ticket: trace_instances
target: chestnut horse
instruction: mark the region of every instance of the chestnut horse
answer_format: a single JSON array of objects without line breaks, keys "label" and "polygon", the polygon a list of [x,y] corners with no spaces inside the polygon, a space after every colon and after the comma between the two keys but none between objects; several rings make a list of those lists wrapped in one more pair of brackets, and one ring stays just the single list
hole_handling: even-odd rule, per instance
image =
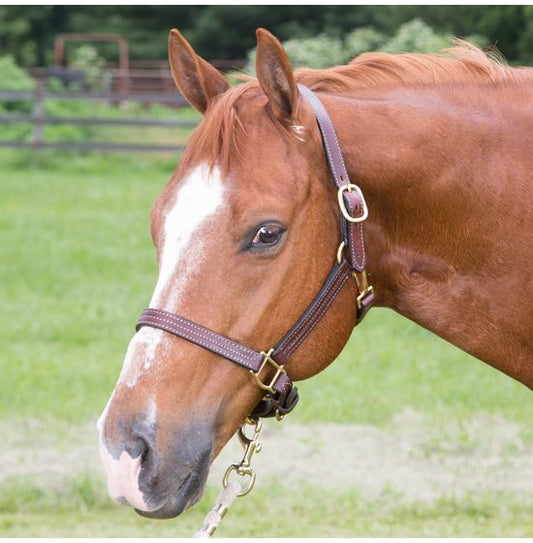
[{"label": "chestnut horse", "polygon": [[[531,388],[533,384],[533,170],[532,107],[533,75],[530,69],[511,68],[464,42],[442,55],[365,53],[347,65],[324,70],[293,70],[279,41],[265,30],[258,30],[257,77],[233,88],[212,66],[198,56],[177,30],[171,31],[169,43],[170,64],[178,90],[204,116],[171,179],[153,207],[151,229],[158,256],[159,275],[149,307],[184,317],[256,351],[273,345],[296,322],[319,291],[337,255],[340,237],[339,206],[312,107],[303,99],[298,83],[312,89],[324,104],[334,124],[350,178],[363,190],[370,214],[363,228],[369,276],[374,288],[376,305],[393,309]],[[210,464],[264,394],[249,372],[192,342],[156,328],[144,326],[132,338],[118,383],[99,421],[100,449],[111,495],[149,518],[173,518],[201,497]],[[356,283],[346,282],[320,321],[287,363],[286,373],[294,380],[306,379],[320,372],[338,356],[355,326]]]}]

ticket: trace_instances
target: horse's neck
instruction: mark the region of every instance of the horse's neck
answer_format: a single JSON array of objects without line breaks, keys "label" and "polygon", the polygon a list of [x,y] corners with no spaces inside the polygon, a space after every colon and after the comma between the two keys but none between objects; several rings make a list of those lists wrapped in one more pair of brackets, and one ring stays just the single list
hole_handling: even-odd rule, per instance
[{"label": "horse's neck", "polygon": [[352,180],[362,186],[371,209],[366,230],[370,272],[380,304],[393,309],[509,375],[533,388],[533,262],[532,183],[526,182],[532,169],[526,122],[521,124],[520,115],[514,120],[479,107],[469,109],[468,104],[457,105],[434,97],[426,102],[411,95],[370,102],[337,102],[336,122],[342,142],[350,142],[346,152]]}]

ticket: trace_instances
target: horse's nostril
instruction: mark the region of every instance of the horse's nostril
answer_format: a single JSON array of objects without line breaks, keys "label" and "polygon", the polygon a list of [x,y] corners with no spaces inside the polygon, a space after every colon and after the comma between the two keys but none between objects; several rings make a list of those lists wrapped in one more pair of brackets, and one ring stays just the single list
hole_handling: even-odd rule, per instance
[{"label": "horse's nostril", "polygon": [[126,450],[132,458],[136,458],[140,457],[143,462],[149,451],[149,446],[145,439],[141,437],[136,437],[129,446],[126,447]]},{"label": "horse's nostril", "polygon": [[132,435],[133,439],[130,445],[126,449],[132,458],[140,458],[142,463],[145,463],[154,447],[155,439],[154,433],[152,429],[144,424],[138,424],[134,423],[132,427]]}]

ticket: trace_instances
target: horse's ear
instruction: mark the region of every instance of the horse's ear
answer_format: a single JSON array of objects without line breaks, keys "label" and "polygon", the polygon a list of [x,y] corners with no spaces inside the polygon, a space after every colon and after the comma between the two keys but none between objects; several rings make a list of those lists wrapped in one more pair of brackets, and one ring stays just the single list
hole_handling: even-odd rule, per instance
[{"label": "horse's ear", "polygon": [[191,46],[177,29],[172,29],[169,36],[169,60],[174,81],[179,91],[190,104],[201,113],[205,112],[211,100],[228,89],[229,85],[224,76],[211,65],[196,54]]},{"label": "horse's ear", "polygon": [[256,72],[260,85],[267,96],[274,112],[280,120],[292,121],[296,108],[299,93],[291,64],[285,51],[278,39],[265,29],[259,28],[256,32],[257,39]]}]

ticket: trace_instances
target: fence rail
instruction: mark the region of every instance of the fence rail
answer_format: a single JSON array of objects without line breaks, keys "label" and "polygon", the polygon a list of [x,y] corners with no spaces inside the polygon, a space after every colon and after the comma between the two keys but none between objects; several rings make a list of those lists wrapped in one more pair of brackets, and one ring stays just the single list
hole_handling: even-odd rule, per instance
[{"label": "fence rail", "polygon": [[178,145],[156,145],[134,144],[127,144],[107,142],[36,142],[10,141],[0,140],[0,147],[20,149],[24,149],[31,148],[37,150],[60,150],[77,151],[81,150],[100,151],[132,151],[155,152],[176,152],[183,151],[186,146]]},{"label": "fence rail", "polygon": [[60,124],[103,125],[131,125],[142,126],[193,127],[197,126],[197,122],[193,121],[186,121],[162,119],[116,118],[92,117],[49,116],[38,116],[30,114],[5,114],[0,116],[0,123],[20,123],[45,124]]},{"label": "fence rail", "polygon": [[183,107],[187,106],[186,100],[180,95],[176,93],[126,93],[106,91],[102,92],[75,92],[67,93],[47,92],[43,90],[39,91],[39,86],[36,91],[16,92],[0,90],[0,100],[5,101],[11,100],[30,101],[51,99],[66,100],[72,100],[105,101],[115,103],[125,102],[130,101],[144,103],[163,103],[172,105],[176,107]]},{"label": "fence rail", "polygon": [[129,143],[95,142],[48,142],[44,140],[44,126],[61,124],[84,125],[180,127],[193,128],[199,123],[192,121],[161,119],[85,117],[45,115],[45,100],[70,100],[103,101],[119,104],[126,101],[145,104],[156,103],[164,103],[178,108],[187,106],[186,101],[177,93],[170,94],[158,93],[122,93],[118,92],[64,93],[47,92],[38,84],[34,92],[22,92],[0,91],[0,101],[29,101],[33,102],[32,114],[0,114],[0,124],[23,123],[30,123],[33,127],[33,131],[31,141],[18,141],[0,140],[0,147],[20,149],[29,148],[36,150],[52,149],[61,150],[121,151],[176,152],[184,149],[183,145],[157,145]]}]

